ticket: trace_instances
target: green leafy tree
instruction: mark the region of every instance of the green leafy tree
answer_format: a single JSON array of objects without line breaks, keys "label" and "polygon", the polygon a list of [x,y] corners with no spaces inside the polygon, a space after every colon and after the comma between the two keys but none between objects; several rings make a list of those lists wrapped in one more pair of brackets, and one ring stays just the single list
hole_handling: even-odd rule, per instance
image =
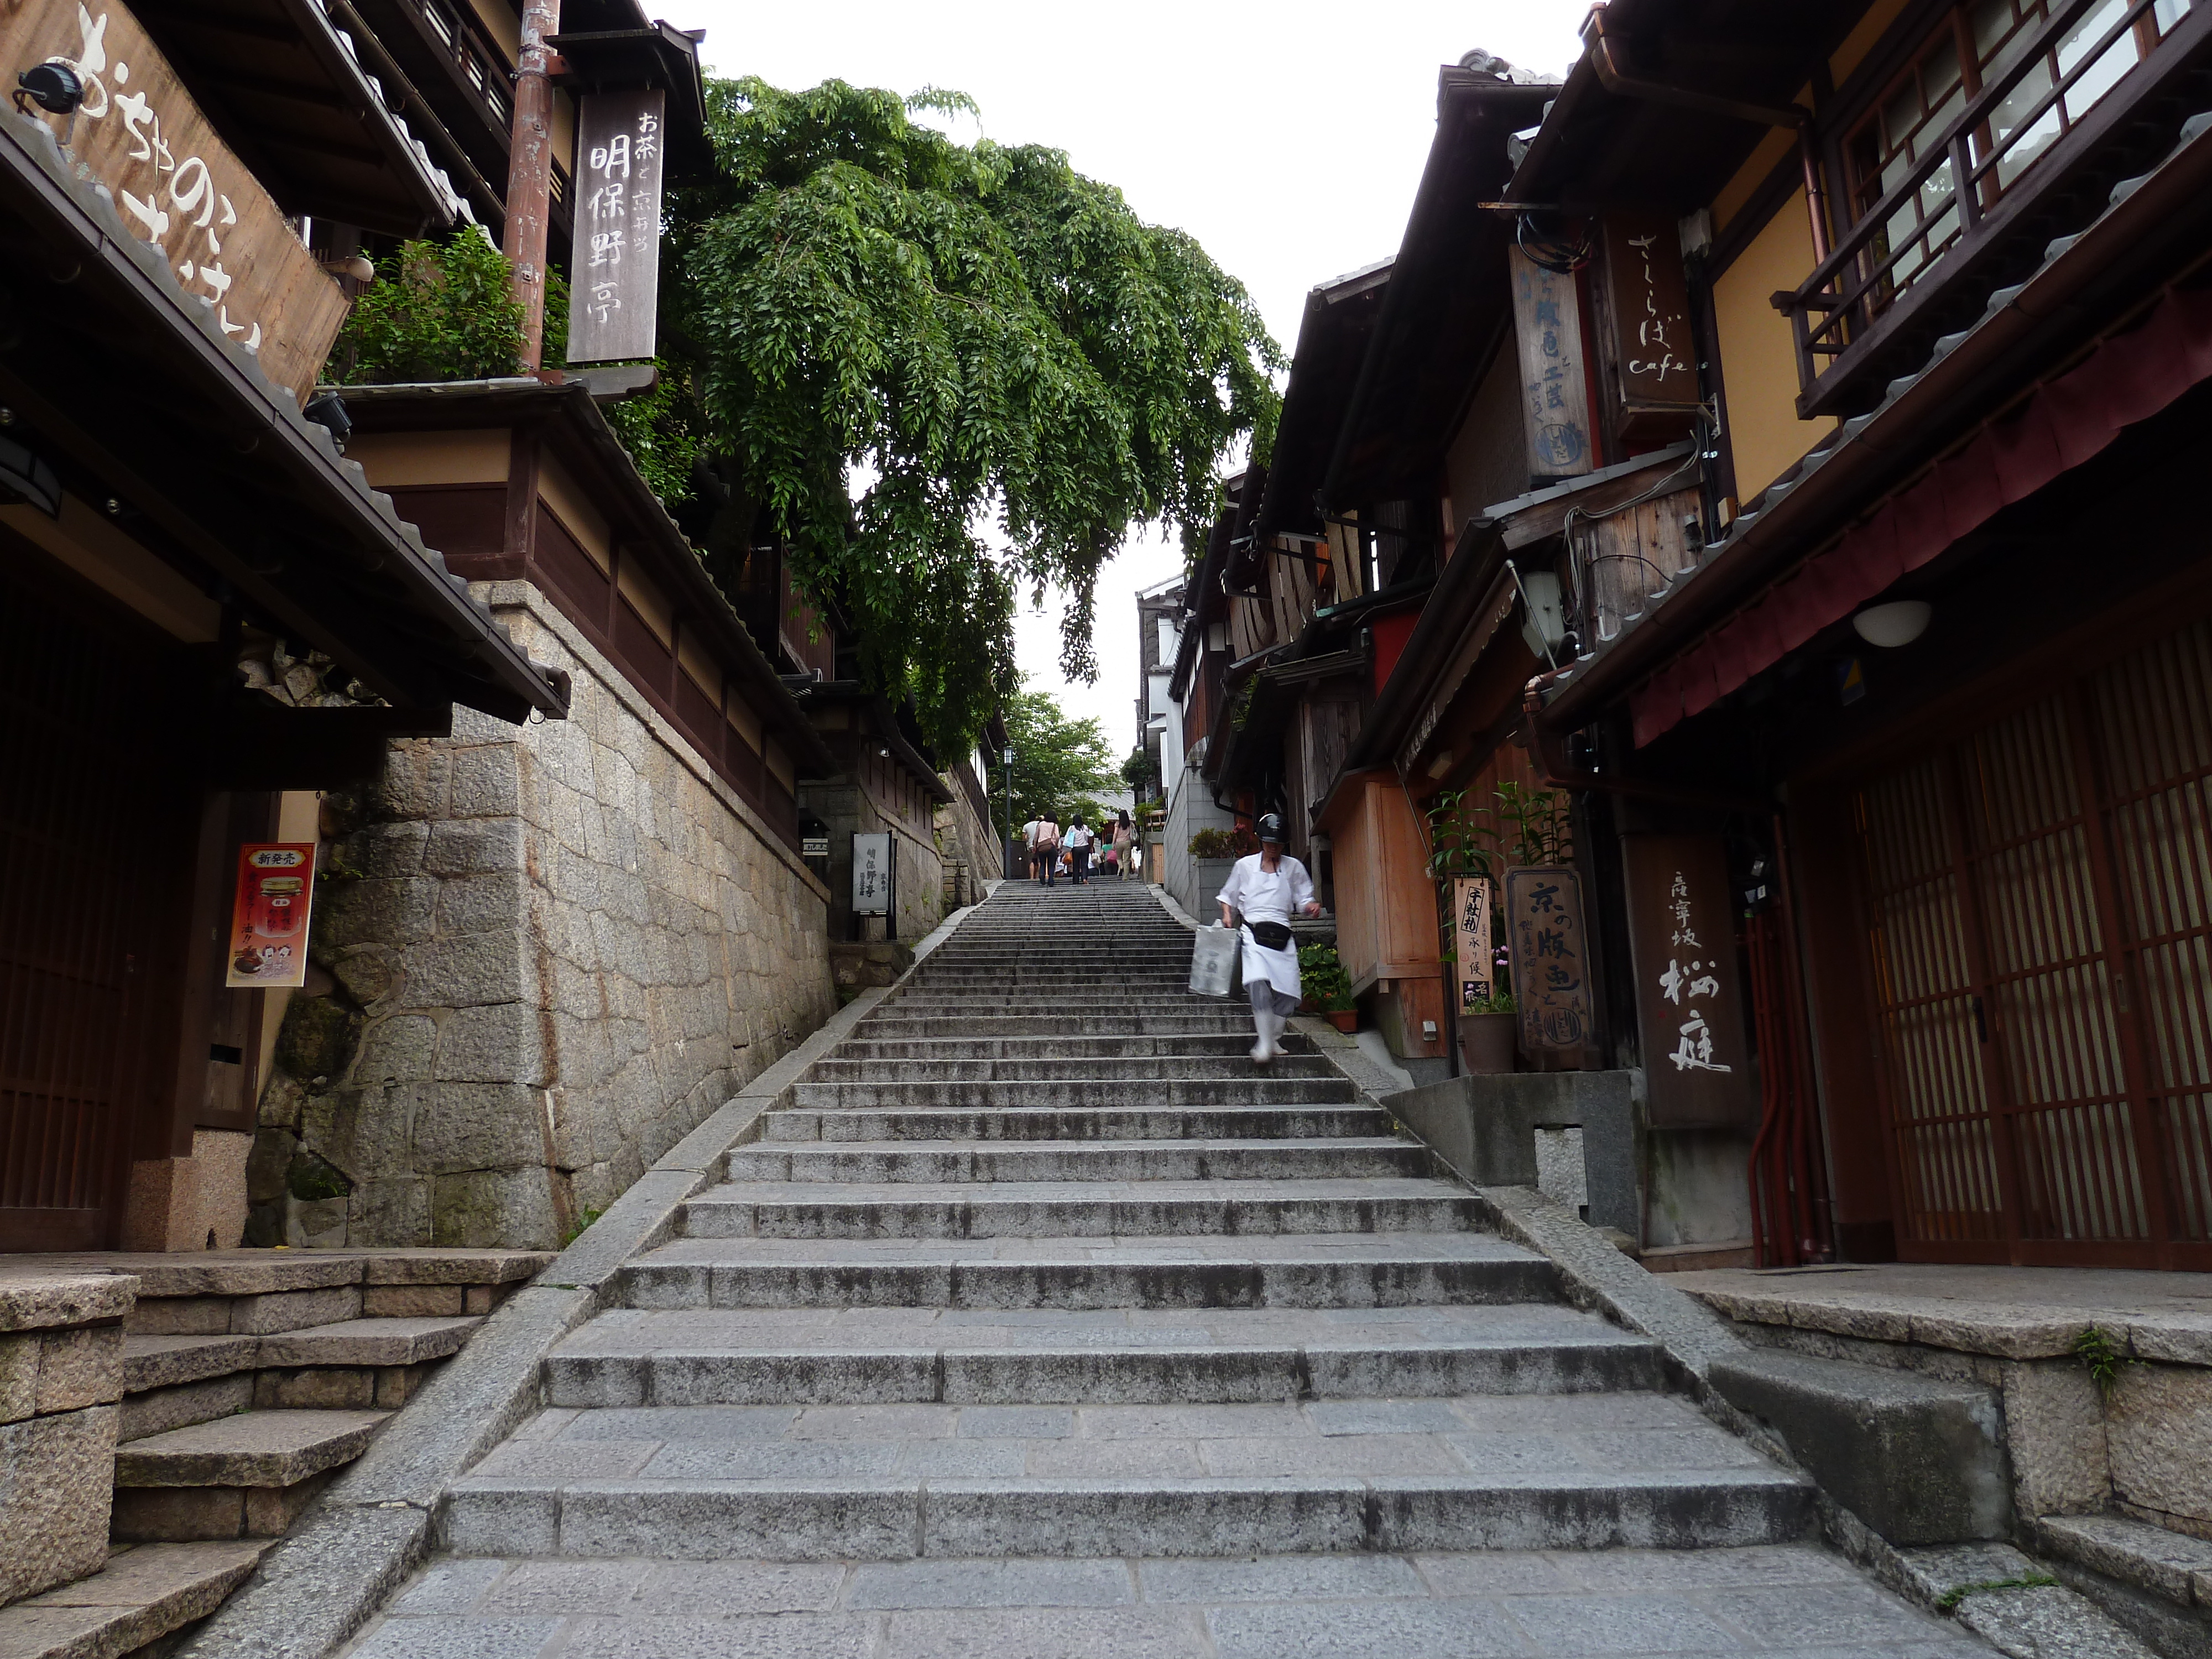
[{"label": "green leafy tree", "polygon": [[1120,775],[1125,785],[1139,800],[1149,798],[1148,790],[1154,771],[1150,754],[1142,744],[1135,747],[1121,764]]},{"label": "green leafy tree", "polygon": [[1007,769],[998,754],[986,757],[992,812],[1002,837],[1044,811],[1054,811],[1064,826],[1076,810],[1097,811],[1091,793],[1113,787],[1111,750],[1096,718],[1065,719],[1054,697],[1044,692],[1024,691],[1010,700],[1004,711],[1010,746],[1012,750],[1013,817],[1006,822]]},{"label": "green leafy tree", "polygon": [[379,263],[378,277],[356,301],[338,336],[329,369],[340,383],[385,383],[464,380],[514,374],[520,361],[524,311],[511,292],[509,268],[498,249],[479,231],[470,227],[441,241],[415,240],[404,243]]},{"label": "green leafy tree", "polygon": [[809,592],[834,598],[857,636],[862,672],[879,690],[911,698],[927,735],[944,752],[965,752],[991,713],[1017,692],[1011,629],[1018,592],[1066,587],[1061,665],[1071,679],[1091,679],[1095,578],[1132,525],[1168,523],[1193,544],[1213,519],[1220,464],[1243,441],[1264,458],[1278,408],[1272,374],[1284,361],[1245,292],[1187,234],[1141,222],[1114,188],[1076,173],[1061,152],[1034,146],[964,145],[909,118],[915,109],[974,112],[964,96],[927,91],[911,100],[835,81],[795,94],[748,79],[709,85],[717,179],[674,197],[664,336],[692,342],[705,456],[730,500],[708,534],[708,568],[730,580],[764,508]]}]

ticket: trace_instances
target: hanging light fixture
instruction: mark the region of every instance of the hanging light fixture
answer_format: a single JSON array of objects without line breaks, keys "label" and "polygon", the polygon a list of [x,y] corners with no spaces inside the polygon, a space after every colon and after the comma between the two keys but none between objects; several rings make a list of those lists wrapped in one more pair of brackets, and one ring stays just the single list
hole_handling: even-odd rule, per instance
[{"label": "hanging light fixture", "polygon": [[1885,649],[1898,649],[1914,642],[1924,633],[1932,617],[1932,605],[1923,600],[1900,600],[1872,606],[1856,613],[1851,621],[1854,630],[1869,644]]}]

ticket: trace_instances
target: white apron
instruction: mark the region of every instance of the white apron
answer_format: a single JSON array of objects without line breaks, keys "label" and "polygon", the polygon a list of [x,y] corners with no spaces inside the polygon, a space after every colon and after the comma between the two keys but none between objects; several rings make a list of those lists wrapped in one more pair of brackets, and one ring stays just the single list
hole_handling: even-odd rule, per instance
[{"label": "white apron", "polygon": [[1277,991],[1295,1000],[1303,997],[1296,939],[1279,950],[1265,949],[1255,940],[1249,924],[1255,920],[1285,923],[1314,897],[1311,881],[1301,862],[1285,854],[1273,872],[1264,872],[1258,854],[1239,860],[1218,897],[1241,913],[1245,925],[1240,928],[1242,970],[1247,987],[1264,979]]}]

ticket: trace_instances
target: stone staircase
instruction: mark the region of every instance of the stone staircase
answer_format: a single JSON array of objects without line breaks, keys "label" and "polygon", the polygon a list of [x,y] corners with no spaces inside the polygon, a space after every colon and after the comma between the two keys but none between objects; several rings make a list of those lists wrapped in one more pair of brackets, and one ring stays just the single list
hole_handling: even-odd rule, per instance
[{"label": "stone staircase", "polygon": [[1303,1041],[1266,1073],[1252,1066],[1242,1006],[1187,994],[1189,937],[1139,887],[1043,890],[1006,886],[802,1081],[683,1216],[682,1235],[628,1266],[623,1301],[558,1345],[544,1366],[547,1410],[454,1486],[443,1522],[449,1548],[469,1556],[824,1560],[1760,1546],[1804,1537],[1812,1492],[1660,1389],[1655,1346],[1562,1304],[1552,1262],[1479,1229],[1474,1202]]},{"label": "stone staircase", "polygon": [[[211,1612],[439,1364],[459,1350],[503,1297],[552,1258],[545,1253],[497,1250],[249,1250],[165,1255],[109,1253],[6,1258],[0,1284],[30,1302],[43,1285],[136,1285],[115,1299],[110,1318],[71,1331],[69,1353],[87,1382],[85,1408],[113,1413],[112,1496],[105,1528],[113,1546],[99,1571],[0,1609],[0,1659],[100,1659],[142,1650]],[[58,1350],[50,1341],[39,1370],[51,1373]]]}]

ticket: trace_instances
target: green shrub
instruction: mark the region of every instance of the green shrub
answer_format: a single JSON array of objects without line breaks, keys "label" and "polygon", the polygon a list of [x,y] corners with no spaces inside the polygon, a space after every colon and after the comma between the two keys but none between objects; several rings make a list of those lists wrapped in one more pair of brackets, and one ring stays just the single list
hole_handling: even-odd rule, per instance
[{"label": "green shrub", "polygon": [[1346,1012],[1355,1006],[1351,980],[1334,945],[1311,944],[1300,946],[1298,952],[1303,993],[1324,1012]]}]

